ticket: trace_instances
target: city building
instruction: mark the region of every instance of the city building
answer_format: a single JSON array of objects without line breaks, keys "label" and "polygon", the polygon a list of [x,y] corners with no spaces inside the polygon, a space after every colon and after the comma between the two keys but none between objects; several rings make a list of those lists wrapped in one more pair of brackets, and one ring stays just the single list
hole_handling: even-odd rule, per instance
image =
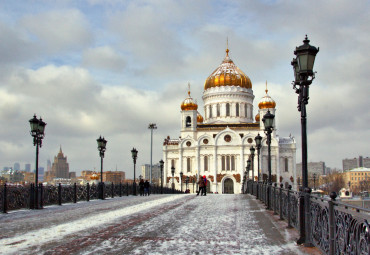
[{"label": "city building", "polygon": [[[153,164],[152,167],[152,182],[158,184],[160,183],[161,174],[160,171],[160,165],[158,164]],[[144,164],[146,165],[142,165],[141,174],[143,179],[148,180],[150,180],[150,164]]]},{"label": "city building", "polygon": [[[174,185],[176,189],[180,189],[180,183],[184,183],[185,177],[194,178],[205,175],[208,180],[207,188],[209,192],[218,193],[241,193],[243,178],[247,162],[250,156],[250,148],[256,145],[254,140],[258,133],[263,137],[260,160],[261,180],[266,180],[268,175],[268,161],[267,138],[264,132],[263,116],[269,111],[275,115],[274,126],[271,142],[271,164],[272,180],[296,187],[296,141],[292,136],[286,137],[281,137],[276,133],[276,102],[269,96],[266,83],[266,94],[258,103],[257,114],[254,118],[253,105],[254,98],[251,79],[236,66],[229,56],[229,49],[226,49],[226,56],[217,69],[206,79],[202,98],[204,103],[204,118],[198,111],[198,104],[191,96],[189,84],[188,97],[181,103],[181,124],[180,137],[175,139],[168,137],[164,139],[163,147],[164,173],[164,180],[168,188]],[[254,179],[256,180],[258,164],[257,155],[255,155],[253,164],[254,168]],[[172,178],[171,167],[175,167],[174,178]],[[179,179],[181,171],[183,175],[183,182]],[[252,171],[249,171],[249,178],[252,178]]]},{"label": "city building", "polygon": [[27,172],[31,172],[31,164],[27,163],[26,165],[25,163],[25,171]]},{"label": "city building", "polygon": [[18,171],[22,170],[20,168],[20,163],[16,162],[15,164],[14,162],[14,170]]},{"label": "city building", "polygon": [[[313,177],[313,174],[316,174],[316,176],[324,175],[328,174],[326,172],[327,169],[325,165],[325,162],[319,161],[321,162],[309,162],[307,163],[307,167],[308,177],[311,178]],[[302,163],[297,163],[296,167],[297,173],[297,177],[302,178]]]},{"label": "city building", "polygon": [[52,166],[51,171],[45,172],[44,177],[44,181],[49,182],[50,182],[55,178],[70,179],[69,172],[69,165],[67,162],[67,157],[63,155],[62,149],[60,146],[60,150],[57,156],[54,157],[54,161],[52,164]]},{"label": "city building", "polygon": [[370,159],[369,157],[363,158],[363,156],[359,156],[358,158],[348,159],[344,159],[342,160],[343,166],[343,171],[347,171],[356,168],[363,167],[370,168]]},{"label": "city building", "polygon": [[[103,172],[103,182],[108,183],[110,183],[119,184],[119,183],[124,181],[125,177],[125,172],[121,171],[105,171],[107,172]],[[100,173],[99,176],[98,174],[99,178],[100,178]]]},{"label": "city building", "polygon": [[365,190],[370,191],[370,168],[360,167],[359,168],[355,168],[351,170],[349,170],[343,173],[344,180],[347,185],[351,187],[349,188],[357,193]]},{"label": "city building", "polygon": [[22,180],[26,183],[35,183],[35,173],[33,172],[29,172],[23,171],[22,173],[24,176],[24,180]]},{"label": "city building", "polygon": [[12,183],[18,183],[23,182],[24,178],[24,177],[21,171],[17,171],[12,169],[12,168],[7,169],[9,170],[3,170],[1,173],[1,175],[7,182]]}]

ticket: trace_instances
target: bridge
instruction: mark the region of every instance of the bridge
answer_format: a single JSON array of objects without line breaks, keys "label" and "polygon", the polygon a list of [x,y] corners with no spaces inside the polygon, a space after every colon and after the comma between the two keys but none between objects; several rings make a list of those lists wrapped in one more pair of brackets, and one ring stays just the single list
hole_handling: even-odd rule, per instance
[{"label": "bridge", "polygon": [[0,214],[0,241],[1,247],[0,254],[321,254],[317,248],[308,248],[295,244],[299,233],[294,229],[290,229],[260,202],[250,195],[242,194],[233,195],[225,194],[209,194],[205,196],[197,196],[193,194],[165,194],[146,196],[127,196],[65,204],[61,206],[55,205],[47,206],[40,210],[21,210],[11,211],[6,214]]}]

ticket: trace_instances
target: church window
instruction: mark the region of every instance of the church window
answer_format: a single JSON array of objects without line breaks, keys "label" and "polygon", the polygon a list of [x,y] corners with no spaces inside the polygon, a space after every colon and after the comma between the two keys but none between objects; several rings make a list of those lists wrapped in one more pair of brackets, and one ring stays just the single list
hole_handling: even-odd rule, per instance
[{"label": "church window", "polygon": [[230,116],[230,105],[228,102],[226,105],[226,116]]},{"label": "church window", "polygon": [[221,162],[222,160],[222,170],[225,171],[225,156],[222,156],[221,160],[222,158]]},{"label": "church window", "polygon": [[230,156],[226,156],[226,170],[229,171],[230,169]]},{"label": "church window", "polygon": [[187,141],[186,144],[187,147],[190,147],[191,146],[191,142],[189,141]]},{"label": "church window", "polygon": [[231,156],[231,170],[235,170],[235,157],[233,156]]},{"label": "church window", "polygon": [[247,142],[248,140],[248,143],[252,143],[253,141],[253,139],[252,138],[248,138]]},{"label": "church window", "polygon": [[236,103],[236,115],[238,118],[239,114],[239,103]]},{"label": "church window", "polygon": [[288,172],[289,171],[288,166],[288,158],[283,159],[285,160],[285,172]]},{"label": "church window", "polygon": [[174,167],[175,167],[175,160],[173,158],[171,161],[171,168]]},{"label": "church window", "polygon": [[191,158],[187,158],[187,172],[191,172]]},{"label": "church window", "polygon": [[212,107],[210,104],[209,109],[209,118],[212,118]]},{"label": "church window", "polygon": [[204,171],[208,171],[208,156],[204,156]]},{"label": "church window", "polygon": [[245,104],[244,107],[245,117],[247,117],[247,104]]},{"label": "church window", "polygon": [[220,104],[217,104],[217,117],[221,116],[220,115]]},{"label": "church window", "polygon": [[191,125],[191,118],[192,117],[188,116],[186,118],[186,127],[190,127]]},{"label": "church window", "polygon": [[208,142],[208,139],[203,139],[203,143],[206,144],[208,144],[209,140]]},{"label": "church window", "polygon": [[231,136],[230,135],[226,135],[225,134],[224,139],[226,142],[230,142],[231,140]]}]

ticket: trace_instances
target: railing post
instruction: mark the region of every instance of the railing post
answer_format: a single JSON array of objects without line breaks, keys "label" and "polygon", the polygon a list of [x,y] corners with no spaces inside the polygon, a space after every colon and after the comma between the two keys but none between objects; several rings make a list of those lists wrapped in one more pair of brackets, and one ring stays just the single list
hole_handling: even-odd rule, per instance
[{"label": "railing post", "polygon": [[306,237],[304,246],[307,247],[313,247],[312,241],[311,228],[311,222],[310,211],[311,207],[310,198],[311,188],[305,188],[305,223]]},{"label": "railing post", "polygon": [[3,213],[7,213],[7,186],[5,182],[4,186],[3,195]]},{"label": "railing post", "polygon": [[72,202],[77,203],[77,185],[78,184],[74,183],[74,200],[73,198],[74,201]]},{"label": "railing post", "polygon": [[126,185],[127,196],[129,196],[129,184],[127,182]]},{"label": "railing post", "polygon": [[304,201],[305,203],[303,187],[301,185],[299,188],[299,228],[300,236],[298,240],[297,239],[297,244],[303,244],[305,241],[306,236],[305,235],[305,218]]},{"label": "railing post", "polygon": [[43,184],[41,183],[39,184],[40,192],[40,197],[39,202],[40,200],[40,205],[39,209],[43,209]]},{"label": "railing post", "polygon": [[274,215],[277,215],[277,204],[278,200],[277,202],[277,196],[276,198],[277,194],[277,189],[276,191],[277,187],[277,183],[274,183],[274,187],[273,198],[274,203],[273,201]]},{"label": "railing post", "polygon": [[329,253],[330,255],[334,255],[335,253],[335,225],[334,206],[334,202],[337,196],[336,192],[331,192],[330,196],[331,198],[332,199],[328,202],[329,208],[329,249]]},{"label": "railing post", "polygon": [[62,190],[61,183],[59,183],[58,186],[58,205],[60,205],[61,207],[62,203]]},{"label": "railing post", "polygon": [[292,228],[291,223],[291,203],[290,194],[292,187],[291,185],[288,186],[287,201],[288,211],[287,215],[288,219],[288,224],[287,228]]},{"label": "railing post", "polygon": [[283,220],[283,196],[282,197],[283,186],[284,186],[281,182],[280,187],[280,192],[279,196],[280,194],[279,203],[279,208],[280,220]]},{"label": "railing post", "polygon": [[112,181],[111,188],[111,197],[114,198],[114,185]]},{"label": "railing post", "polygon": [[87,188],[86,186],[87,190],[87,199],[86,197],[88,203],[90,199],[90,185],[91,184],[87,183]]},{"label": "railing post", "polygon": [[120,180],[119,187],[119,197],[122,197],[122,183]]}]

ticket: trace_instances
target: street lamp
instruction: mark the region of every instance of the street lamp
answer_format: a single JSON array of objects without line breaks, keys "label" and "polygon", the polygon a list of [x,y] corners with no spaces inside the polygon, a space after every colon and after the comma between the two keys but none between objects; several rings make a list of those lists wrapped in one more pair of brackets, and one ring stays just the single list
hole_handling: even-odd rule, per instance
[{"label": "street lamp", "polygon": [[104,154],[106,150],[106,146],[107,142],[105,139],[100,136],[97,140],[98,147],[100,158],[101,156],[101,181],[99,185],[100,185],[100,199],[104,199],[104,194],[103,171],[103,162]]},{"label": "street lamp", "polygon": [[270,209],[271,209],[270,193],[271,189],[272,182],[271,171],[271,136],[273,129],[273,127],[274,115],[270,113],[269,109],[265,115],[264,115],[262,120],[264,124],[265,130],[265,134],[267,135],[268,155],[268,190],[267,194],[268,202],[267,208]]},{"label": "street lamp", "polygon": [[187,176],[185,180],[186,184],[186,190],[185,193],[188,189],[189,177]]},{"label": "street lamp", "polygon": [[174,193],[174,179],[175,167],[173,166],[171,167],[172,179],[172,193]]},{"label": "street lamp", "polygon": [[255,153],[255,149],[253,146],[250,148],[251,158],[251,164],[252,162],[251,166],[252,170],[253,181],[255,180],[254,175],[254,159]]},{"label": "street lamp", "polygon": [[181,170],[180,175],[180,188],[182,194],[182,183],[183,173]]},{"label": "street lamp", "polygon": [[152,153],[153,137],[153,130],[156,129],[157,129],[157,127],[155,123],[150,123],[148,127],[148,129],[152,130],[151,131],[151,152],[150,156],[151,154],[150,159],[150,183],[152,183]]},{"label": "street lamp", "polygon": [[[306,34],[303,45],[296,47],[294,53],[296,56],[291,63],[293,67],[294,75],[293,88],[298,95],[298,109],[301,113],[301,128],[302,150],[302,181],[303,191],[300,196],[300,213],[303,217],[300,217],[300,237],[297,243],[300,244],[305,243],[305,246],[311,246],[310,238],[306,232],[310,226],[309,220],[309,209],[307,205],[309,197],[308,179],[307,162],[307,122],[306,105],[308,104],[309,96],[309,87],[315,77],[315,73],[313,70],[314,63],[316,55],[320,49],[310,45]],[[306,203],[302,201],[306,199]]]},{"label": "street lamp", "polygon": [[133,189],[133,195],[137,196],[135,195],[137,195],[136,192],[136,163],[138,151],[137,152],[136,148],[134,148],[131,150],[134,166],[134,174]]},{"label": "street lamp", "polygon": [[164,161],[161,159],[159,162],[160,166],[161,176],[161,194],[163,194],[163,173]]},{"label": "street lamp", "polygon": [[258,132],[258,134],[255,138],[256,146],[257,150],[258,162],[258,170],[257,168],[258,174],[258,181],[260,181],[260,152],[262,140],[262,138],[259,134]]},{"label": "street lamp", "polygon": [[45,135],[44,133],[46,124],[42,119],[43,118],[37,119],[36,115],[34,115],[32,119],[29,120],[30,125],[31,129],[30,133],[33,138],[33,145],[36,146],[36,156],[35,183],[35,198],[34,202],[35,206],[35,210],[39,208],[38,201],[38,164],[39,150],[39,146],[41,149],[42,145],[42,139],[43,139]]},{"label": "street lamp", "polygon": [[193,191],[194,194],[195,179],[195,177],[192,177]]},{"label": "street lamp", "polygon": [[316,173],[314,173],[313,176],[314,186],[314,190],[316,190],[315,181],[316,183]]}]

